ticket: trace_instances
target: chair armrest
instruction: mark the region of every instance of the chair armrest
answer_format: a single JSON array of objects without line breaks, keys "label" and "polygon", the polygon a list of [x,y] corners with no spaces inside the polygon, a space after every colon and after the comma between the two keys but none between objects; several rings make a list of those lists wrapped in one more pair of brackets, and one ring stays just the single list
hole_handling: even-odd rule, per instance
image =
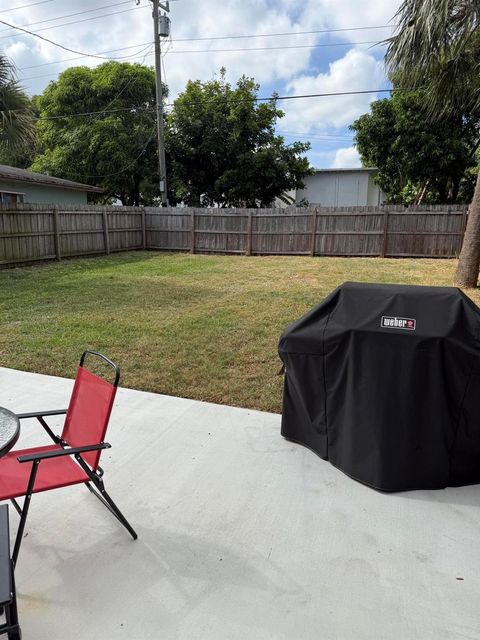
[{"label": "chair armrest", "polygon": [[110,448],[112,447],[109,443],[104,442],[99,444],[89,445],[71,448],[51,450],[19,456],[17,459],[20,463],[40,461],[46,459],[78,454]]},{"label": "chair armrest", "polygon": [[66,414],[67,413],[67,409],[62,409],[64,410],[56,410],[40,412],[26,413],[20,414],[16,414],[18,419],[23,419],[39,417],[58,415]]}]

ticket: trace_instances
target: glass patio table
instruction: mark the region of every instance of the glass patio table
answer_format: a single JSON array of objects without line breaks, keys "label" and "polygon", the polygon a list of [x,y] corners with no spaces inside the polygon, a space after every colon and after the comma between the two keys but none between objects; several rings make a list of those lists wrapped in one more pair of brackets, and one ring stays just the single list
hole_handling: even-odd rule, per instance
[{"label": "glass patio table", "polygon": [[20,422],[18,417],[12,412],[4,407],[0,407],[0,457],[6,454],[11,449],[18,439],[20,432]]}]

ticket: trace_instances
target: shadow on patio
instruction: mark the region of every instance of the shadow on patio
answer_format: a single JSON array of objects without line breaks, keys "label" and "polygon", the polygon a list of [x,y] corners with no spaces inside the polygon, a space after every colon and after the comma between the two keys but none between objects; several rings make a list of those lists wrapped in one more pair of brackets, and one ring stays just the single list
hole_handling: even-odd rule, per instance
[{"label": "shadow on patio", "polygon": [[[477,487],[385,495],[358,484],[304,448],[284,441],[280,435],[280,416],[129,390],[119,389],[107,437],[113,448],[102,453],[106,487],[139,534],[136,542],[82,485],[34,496],[16,572],[19,614],[24,638],[81,640],[93,637],[244,640],[335,638],[341,640],[479,638],[478,593],[480,589],[479,563],[480,497]],[[73,381],[0,368],[0,404],[17,413],[66,406]],[[45,442],[43,431],[35,421],[23,422],[20,446]],[[19,520],[11,508],[12,536]]]}]

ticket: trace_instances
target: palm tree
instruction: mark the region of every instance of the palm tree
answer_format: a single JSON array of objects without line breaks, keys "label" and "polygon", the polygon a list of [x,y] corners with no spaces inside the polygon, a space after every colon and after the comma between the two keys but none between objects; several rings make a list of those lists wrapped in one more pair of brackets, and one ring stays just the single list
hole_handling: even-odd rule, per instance
[{"label": "palm tree", "polygon": [[0,54],[0,146],[7,152],[17,152],[31,145],[34,140],[34,120],[29,98],[21,88],[16,80],[14,66],[6,57]]},{"label": "palm tree", "polygon": [[[404,0],[395,17],[397,25],[396,33],[388,42],[386,64],[396,87],[407,89],[423,88],[427,96],[427,114],[434,120],[440,116],[451,115],[475,122],[480,135],[480,0]],[[469,212],[467,227],[455,278],[459,285],[467,287],[477,287],[480,263],[480,173]]]}]

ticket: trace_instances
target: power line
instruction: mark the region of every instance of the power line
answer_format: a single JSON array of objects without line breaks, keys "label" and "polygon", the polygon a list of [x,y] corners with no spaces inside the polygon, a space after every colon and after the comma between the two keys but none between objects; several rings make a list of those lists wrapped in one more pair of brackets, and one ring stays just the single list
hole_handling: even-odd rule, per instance
[{"label": "power line", "polygon": [[[366,90],[337,92],[283,96],[259,97],[253,98],[253,102],[264,102],[311,98],[352,95],[358,95],[378,93],[390,93],[393,89],[377,89],[373,90]],[[111,113],[125,112],[129,111],[135,113],[154,112],[155,107],[148,107],[132,106],[113,109],[92,111],[58,115],[54,116],[38,116],[35,120],[53,120],[66,119],[76,117],[81,117],[96,116]],[[237,104],[244,102],[252,102],[251,98],[233,101]],[[198,104],[203,104],[203,102],[191,101],[185,104],[193,105]],[[410,92],[414,90],[408,89],[395,89],[395,91]],[[175,103],[167,103],[165,106],[173,107]],[[216,97],[212,100],[223,100],[222,97]]]},{"label": "power line", "polygon": [[[30,35],[41,38],[52,44],[57,44],[52,41],[38,35],[38,32],[51,30],[63,27],[81,23],[90,21],[137,10],[137,9],[148,8],[147,6],[140,6],[129,9],[125,9],[121,11],[112,12],[84,19],[41,28],[37,29],[35,33],[3,21],[0,21],[0,23],[4,24],[12,29],[18,30]],[[6,36],[1,36],[0,39],[7,39],[17,37],[19,37],[19,33]],[[83,54],[92,57],[97,57],[91,54]],[[55,46],[61,46],[60,44]],[[78,52],[74,51],[72,52],[76,53]]]},{"label": "power line", "polygon": [[[355,91],[333,92],[328,93],[308,94],[297,95],[287,96],[278,96],[267,98],[257,98],[256,101],[287,100],[310,98],[324,97],[333,96],[356,95],[368,94],[373,93],[390,93],[393,89],[377,89],[375,90],[363,90]],[[409,92],[413,90],[409,89],[401,89],[400,91],[404,92]],[[397,88],[396,91],[399,91]]]},{"label": "power line", "polygon": [[121,107],[113,109],[105,109],[93,111],[68,114],[64,114],[52,116],[42,116],[34,117],[34,120],[40,121],[49,120],[56,120],[67,119],[75,117],[83,117],[105,115],[115,113],[127,112],[136,113],[151,112],[153,108],[149,107],[129,106],[131,107]]},{"label": "power line", "polygon": [[139,159],[146,151],[149,145],[152,141],[155,136],[155,132],[156,126],[152,128],[152,132],[147,141],[143,146],[140,152],[137,156],[121,169],[115,172],[107,174],[100,175],[96,174],[91,175],[81,174],[70,172],[63,173],[67,175],[85,180],[86,179],[99,179],[104,178],[111,177],[122,174],[135,164]]},{"label": "power line", "polygon": [[[153,54],[148,53],[142,57],[142,54],[145,50],[145,48],[140,51],[135,53],[124,56],[113,57],[103,58],[104,60],[111,61],[125,60],[134,61],[141,60],[140,64],[143,64],[148,56]],[[75,67],[67,67],[67,69],[54,73],[23,77],[18,78],[19,82],[24,82],[29,80],[33,80],[45,78],[56,78],[61,73],[66,70]],[[151,44],[153,43],[147,43],[147,49]]]},{"label": "power line", "polygon": [[144,145],[140,153],[127,165],[120,170],[113,173],[101,175],[79,175],[82,179],[89,178],[98,178],[96,179],[110,177],[123,173],[136,163],[141,156],[145,153],[149,144],[151,143],[155,136],[155,132],[156,126],[152,129],[152,133],[147,141]]},{"label": "power line", "polygon": [[72,49],[56,42],[38,34],[14,25],[0,19],[0,23],[8,26],[32,36],[36,37],[46,42],[64,50],[77,54],[81,55],[83,57],[89,57],[107,60],[110,58],[93,54],[87,54],[87,53]]},{"label": "power line", "polygon": [[[221,36],[204,37],[200,38],[186,38],[170,40],[172,45],[176,42],[204,41],[213,40],[237,39],[265,37],[294,36],[298,35],[317,34],[363,30],[378,29],[385,28],[390,26],[394,27],[396,25],[376,25],[378,26],[355,27],[339,29],[333,29],[295,32],[265,33],[260,34]],[[21,68],[19,70],[34,68],[76,60],[83,57],[89,57],[85,54],[78,57],[59,60]],[[150,44],[147,42],[132,46],[97,52],[93,55],[100,55],[105,53],[121,51]],[[363,43],[351,42],[350,45],[354,46]],[[378,41],[368,41],[367,44],[372,44]]]},{"label": "power line", "polygon": [[[127,81],[126,81],[124,85],[111,101],[104,107],[103,111],[107,111],[110,107],[124,92],[128,87],[135,83],[138,79],[138,75],[131,74]],[[142,62],[144,61],[153,47],[153,43],[148,45],[148,51],[144,56]]]},{"label": "power line", "polygon": [[[330,47],[347,47],[364,45],[381,46],[385,46],[386,43],[374,41],[361,41],[363,42],[326,43],[311,45],[297,45],[274,47],[242,48],[228,49],[183,50],[176,51],[170,48],[166,53],[170,54],[181,53],[179,54],[198,53],[231,52],[264,51],[292,50],[297,49],[314,49]],[[56,77],[59,73],[52,73],[35,76],[23,77],[19,80],[24,81],[52,77]],[[103,59],[124,59],[128,58],[135,59],[138,57],[138,52],[130,56],[123,56],[116,58],[108,58],[94,55]],[[31,67],[26,67],[22,69],[33,68]]]},{"label": "power line", "polygon": [[[17,70],[20,71],[46,66],[54,64],[60,64],[66,62],[78,60],[88,56],[82,55],[79,56],[60,60],[56,61],[27,66],[28,67],[18,67]],[[133,45],[99,52],[95,52],[99,55],[132,49],[145,46],[151,44],[151,42],[146,42]],[[132,56],[122,56],[118,58],[111,57],[110,59],[117,59],[126,58]],[[137,53],[132,55],[137,55],[138,51]],[[43,77],[48,77],[46,76],[40,76]]]},{"label": "power line", "polygon": [[349,141],[353,139],[354,136],[346,136],[330,134],[323,134],[309,133],[311,134],[305,132],[301,133],[291,132],[276,130],[276,134],[287,137],[297,137],[304,138],[306,137],[310,139],[321,140]]},{"label": "power line", "polygon": [[328,47],[348,47],[371,44],[375,46],[385,46],[389,43],[384,42],[370,41],[361,41],[359,42],[329,43],[325,43],[309,45],[293,45],[270,47],[239,48],[219,49],[201,49],[179,50],[171,49],[170,54],[201,53],[226,52],[265,51],[300,49],[314,49]]},{"label": "power line", "polygon": [[[35,22],[18,25],[20,27],[29,27],[45,23],[76,16],[81,15],[88,13],[91,13],[115,6],[119,6],[131,3],[131,0],[124,0],[121,2],[113,3],[108,5],[104,5],[94,8],[78,12],[55,17],[50,18]],[[0,33],[11,30],[11,26],[9,28],[0,30]]]},{"label": "power line", "polygon": [[49,3],[55,1],[53,0],[42,0],[37,2],[36,2],[25,5],[20,6],[11,8],[9,9],[2,9],[2,13],[10,12],[39,5]]},{"label": "power line", "polygon": [[264,33],[260,34],[238,35],[216,36],[210,37],[188,38],[181,38],[173,40],[173,42],[183,42],[198,41],[242,39],[250,38],[267,37],[287,36],[320,34],[367,30],[371,30],[389,28],[393,28],[397,25],[378,25],[374,26],[369,26],[345,28],[333,29],[302,31],[295,31],[275,33]]}]

